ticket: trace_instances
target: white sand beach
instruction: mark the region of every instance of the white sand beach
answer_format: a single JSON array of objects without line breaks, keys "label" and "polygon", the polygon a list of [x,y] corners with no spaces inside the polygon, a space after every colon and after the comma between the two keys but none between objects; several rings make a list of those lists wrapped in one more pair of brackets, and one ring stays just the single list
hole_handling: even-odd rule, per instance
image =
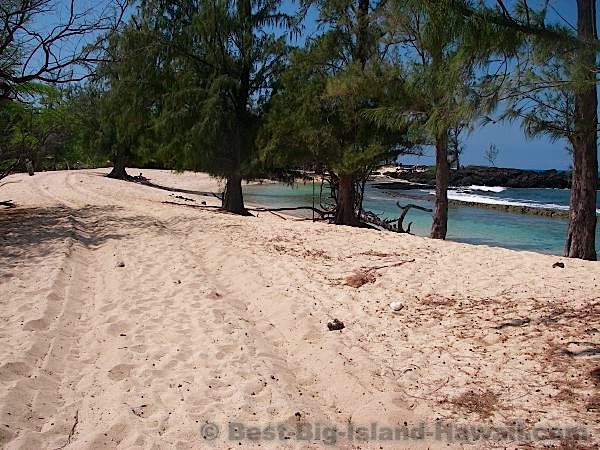
[{"label": "white sand beach", "polygon": [[[261,212],[255,217],[240,217],[188,205],[217,205],[217,181],[205,175],[143,169],[143,174],[157,184],[201,193],[178,193],[105,178],[106,169],[11,175],[2,182],[0,200],[13,200],[19,207],[0,211],[0,447],[6,449],[74,449],[325,448],[358,449],[447,448],[514,448],[524,443],[530,447],[596,448],[600,443],[600,264],[551,256],[303,221]],[[440,432],[440,423],[512,431],[517,423],[525,435],[468,442]],[[294,434],[273,437],[264,431],[270,425],[296,431],[300,423],[311,429],[312,439]],[[385,427],[410,429],[415,439],[384,440]],[[555,437],[569,427],[583,427],[588,440]],[[317,427],[339,429],[334,443],[330,434],[316,438]],[[336,317],[346,325],[342,331],[328,331],[327,323]],[[243,423],[244,433],[235,433],[227,423]],[[557,427],[556,436],[531,431]],[[393,313],[388,303],[401,301],[403,308]],[[346,278],[353,276],[365,285],[352,287]],[[221,432],[216,436],[206,423],[214,424]],[[560,260],[565,268],[551,267]]]}]

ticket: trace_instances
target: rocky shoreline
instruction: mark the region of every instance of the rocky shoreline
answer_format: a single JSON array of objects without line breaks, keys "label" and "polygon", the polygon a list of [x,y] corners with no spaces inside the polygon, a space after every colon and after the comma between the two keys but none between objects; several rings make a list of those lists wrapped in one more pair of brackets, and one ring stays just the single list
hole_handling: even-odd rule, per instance
[{"label": "rocky shoreline", "polygon": [[[568,219],[569,215],[569,211],[565,210],[558,210],[546,208],[527,206],[516,205],[494,204],[475,202],[471,202],[449,199],[449,207],[461,207],[480,208],[512,213],[547,217],[551,218]],[[408,194],[407,193],[391,192],[387,191],[386,194],[393,197],[406,199],[432,202],[435,196],[426,197]]]},{"label": "rocky shoreline", "polygon": [[449,200],[449,207],[469,207],[490,209],[500,211],[512,213],[541,216],[553,218],[568,219],[569,217],[569,210],[556,210],[545,208],[515,205],[493,204],[474,202],[468,202],[457,200]]},{"label": "rocky shoreline", "polygon": [[[542,171],[476,166],[469,166],[456,170],[450,170],[449,185],[457,187],[476,185],[499,186],[510,188],[549,188],[568,189],[571,185],[571,173],[567,171],[549,170]],[[413,183],[421,184],[418,188],[425,186],[430,187],[435,186],[435,172],[433,167],[408,168],[400,166],[392,170],[379,171],[378,174],[394,179],[404,180]],[[406,183],[399,183],[393,187],[388,185],[387,188],[396,189],[410,189],[415,187]]]},{"label": "rocky shoreline", "polygon": [[[469,166],[450,172],[449,183],[450,187],[487,186],[514,188],[542,188],[569,189],[571,184],[571,173],[566,171],[550,170],[541,171],[477,166]],[[379,189],[385,190],[388,195],[401,198],[432,201],[434,197],[429,198],[409,194],[407,191],[418,189],[435,189],[435,172],[433,167],[406,167],[401,166],[394,168],[388,168],[375,174],[384,177],[385,181],[375,178],[372,185]],[[495,204],[450,199],[448,205],[452,207],[464,207],[481,208],[513,213],[564,219],[569,219],[569,211],[531,206]],[[600,188],[600,179],[598,184]]]}]

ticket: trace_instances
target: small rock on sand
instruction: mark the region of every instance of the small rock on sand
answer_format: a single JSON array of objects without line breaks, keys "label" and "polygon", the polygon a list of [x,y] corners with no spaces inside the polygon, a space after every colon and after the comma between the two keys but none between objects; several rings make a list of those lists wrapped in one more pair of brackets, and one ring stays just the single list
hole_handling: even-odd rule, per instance
[{"label": "small rock on sand", "polygon": [[400,302],[391,302],[389,305],[392,310],[396,312],[401,310],[405,306]]},{"label": "small rock on sand", "polygon": [[340,330],[344,329],[345,327],[344,323],[338,320],[339,319],[335,319],[332,321],[328,322],[327,326],[329,330],[329,331],[333,331]]}]

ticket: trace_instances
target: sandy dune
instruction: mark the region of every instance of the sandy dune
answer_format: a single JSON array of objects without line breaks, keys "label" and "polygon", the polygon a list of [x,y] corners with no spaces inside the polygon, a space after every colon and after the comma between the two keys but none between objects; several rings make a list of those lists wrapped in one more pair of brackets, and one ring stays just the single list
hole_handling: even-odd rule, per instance
[{"label": "sandy dune", "polygon": [[[369,448],[477,448],[558,445],[568,448],[595,448],[600,439],[600,368],[600,264],[527,253],[279,218],[268,213],[246,218],[161,202],[190,204],[176,194],[216,205],[215,197],[189,193],[180,194],[105,178],[99,170],[14,175],[3,181],[0,200],[14,200],[20,207],[0,212],[0,447],[8,449],[208,448],[312,448]],[[155,183],[201,193],[217,189],[216,182],[205,175],[143,170]],[[465,442],[458,433],[460,424],[496,433],[490,440]],[[556,438],[567,427],[584,427],[589,441]],[[346,323],[343,331],[328,331],[326,323],[335,317]],[[413,434],[390,442],[386,426]],[[387,305],[394,300],[404,303],[404,309],[394,314]],[[367,283],[357,288],[345,284],[350,275]],[[500,431],[515,431],[515,421],[525,434],[499,436]],[[214,438],[208,422],[220,427],[220,435]],[[227,423],[243,423],[243,436]],[[551,440],[544,429],[560,427]],[[292,434],[300,428],[312,432],[312,436]],[[551,268],[559,259],[566,268]],[[333,440],[330,426],[339,432]],[[271,423],[276,433],[264,430]],[[440,426],[453,426],[449,434]]]}]

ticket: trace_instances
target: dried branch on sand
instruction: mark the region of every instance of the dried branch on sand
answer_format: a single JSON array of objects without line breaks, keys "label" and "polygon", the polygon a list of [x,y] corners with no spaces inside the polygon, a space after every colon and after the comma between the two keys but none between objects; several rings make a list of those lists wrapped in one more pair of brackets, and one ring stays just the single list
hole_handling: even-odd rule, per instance
[{"label": "dried branch on sand", "polygon": [[392,264],[367,268],[363,268],[356,270],[353,274],[346,277],[345,282],[346,285],[356,288],[358,288],[366,284],[375,282],[377,277],[376,271],[384,268],[395,267],[400,266],[407,263],[416,261],[414,259],[402,261]]}]

